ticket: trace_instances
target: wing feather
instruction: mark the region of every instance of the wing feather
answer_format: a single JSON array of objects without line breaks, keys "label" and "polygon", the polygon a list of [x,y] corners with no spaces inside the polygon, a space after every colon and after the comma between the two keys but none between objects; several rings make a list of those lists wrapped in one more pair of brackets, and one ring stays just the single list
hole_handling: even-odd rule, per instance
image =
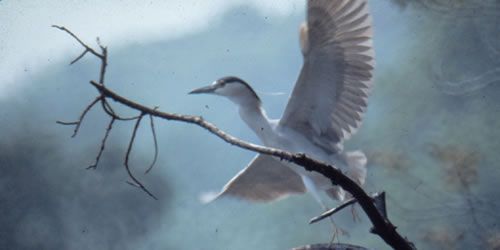
[{"label": "wing feather", "polygon": [[284,198],[289,195],[294,194],[301,194],[307,192],[300,176],[278,160],[268,156],[259,154],[253,159],[247,167],[242,170],[223,187],[222,191],[215,195],[211,195],[208,199],[203,198],[205,202],[210,202],[224,196],[230,196],[253,202],[268,202]]},{"label": "wing feather", "polygon": [[367,0],[309,0],[307,8],[307,22],[301,26],[300,35],[301,47],[304,58],[304,63],[298,79],[282,118],[278,126],[290,128],[300,133],[317,145],[323,148],[327,145],[331,153],[337,152],[344,140],[349,138],[360,127],[363,115],[366,110],[368,97],[372,86],[374,63],[374,55],[372,43],[372,26],[371,17],[368,11]]},{"label": "wing feather", "polygon": [[[344,12],[348,14],[346,14],[342,16],[337,18],[336,21],[338,23],[344,23],[347,21],[349,21],[356,18],[365,8],[366,6],[366,2],[363,2],[356,7],[356,8],[349,12]],[[355,4],[354,0],[350,3]]]}]

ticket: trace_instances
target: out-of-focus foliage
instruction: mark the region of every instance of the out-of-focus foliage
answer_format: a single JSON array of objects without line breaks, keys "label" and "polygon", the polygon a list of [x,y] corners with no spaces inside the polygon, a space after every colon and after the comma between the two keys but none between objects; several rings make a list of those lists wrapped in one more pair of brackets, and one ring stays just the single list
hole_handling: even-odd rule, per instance
[{"label": "out-of-focus foliage", "polygon": [[[381,142],[381,146],[368,152],[373,164],[387,170],[382,179],[395,178],[402,180],[399,184],[387,185],[401,188],[404,195],[393,197],[393,204],[387,205],[398,211],[389,212],[402,224],[408,223],[418,236],[417,246],[426,249],[498,249],[498,235],[500,218],[496,212],[500,209],[499,192],[494,186],[500,178],[498,152],[500,136],[496,129],[500,124],[496,114],[500,107],[498,96],[500,92],[500,1],[392,0],[401,12],[413,17],[407,28],[417,33],[413,38],[413,46],[398,58],[403,64],[394,69],[403,75],[399,81],[412,94],[404,101],[395,100],[396,104],[405,106],[389,116],[401,123],[392,127],[406,130],[405,135],[392,142]],[[383,78],[384,82],[392,86],[394,99],[406,93],[388,82],[395,83],[397,78]],[[402,148],[392,146],[404,143],[409,145]],[[389,197],[398,191],[388,192]],[[408,112],[408,118],[402,112]]]},{"label": "out-of-focus foliage", "polygon": [[[448,35],[442,39],[461,41],[458,43],[442,41],[444,46],[437,55],[441,57],[433,62],[431,71],[434,75],[435,84],[444,93],[452,95],[464,95],[500,81],[500,42],[500,2],[493,0],[392,0],[392,2],[404,10],[410,7],[422,12],[426,12],[437,18],[436,22],[438,29]],[[482,59],[482,57],[490,57]]]}]

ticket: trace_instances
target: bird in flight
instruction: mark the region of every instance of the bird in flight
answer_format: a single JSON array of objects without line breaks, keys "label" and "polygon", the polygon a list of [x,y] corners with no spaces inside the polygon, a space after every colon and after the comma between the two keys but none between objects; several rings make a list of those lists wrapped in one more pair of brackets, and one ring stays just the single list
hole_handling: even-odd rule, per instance
[{"label": "bird in flight", "polygon": [[[208,86],[193,90],[189,94],[212,94],[225,97],[238,106],[240,117],[253,131],[264,145],[293,152],[301,152],[337,167],[359,184],[363,186],[366,176],[366,158],[362,151],[343,151],[343,142],[356,132],[360,125],[367,106],[367,101],[372,84],[372,75],[374,67],[374,53],[372,43],[372,21],[368,9],[367,0],[307,0],[307,19],[300,27],[300,46],[303,57],[303,65],[297,81],[281,119],[277,120],[268,118],[258,95],[246,81],[234,76],[220,78]],[[310,172],[295,164],[281,161],[270,156],[258,154],[251,162],[225,185],[220,192],[206,195],[201,199],[207,202],[226,196],[231,196],[254,202],[268,202],[284,198],[292,194],[302,194],[308,192],[324,207],[319,193],[324,192],[333,199],[343,200],[345,196],[344,190],[337,186],[333,186],[330,180],[318,173]]]}]

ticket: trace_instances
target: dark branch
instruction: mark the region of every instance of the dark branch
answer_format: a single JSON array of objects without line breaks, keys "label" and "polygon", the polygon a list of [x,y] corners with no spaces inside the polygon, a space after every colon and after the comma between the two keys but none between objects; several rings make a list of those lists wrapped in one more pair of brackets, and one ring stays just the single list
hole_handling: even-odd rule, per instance
[{"label": "dark branch", "polygon": [[148,107],[130,100],[115,93],[101,84],[94,81],[89,82],[100,92],[105,96],[114,100],[114,101],[133,109],[143,112],[143,113],[151,116],[168,120],[180,121],[183,122],[197,125],[204,128],[230,144],[253,151],[277,157],[281,159],[290,160],[292,159],[293,154],[289,152],[273,148],[266,147],[255,144],[244,142],[231,135],[227,134],[218,128],[213,124],[206,121],[200,116],[183,115],[179,114],[163,112],[156,109]]},{"label": "dark branch", "polygon": [[99,78],[100,82],[104,84],[105,75],[107,66],[107,48],[100,45],[99,39],[97,39],[97,41],[101,49],[102,54],[101,61],[100,73]]},{"label": "dark branch", "polygon": [[[153,139],[154,145],[154,156],[153,161],[149,167],[145,172],[146,174],[150,172],[156,163],[158,155],[158,145],[156,133],[154,124],[154,120],[153,116],[149,115],[150,121],[150,125]],[[156,110],[156,107],[155,108]]]},{"label": "dark branch", "polygon": [[[316,217],[312,218],[309,222],[309,224],[313,224],[333,215],[338,212],[350,205],[357,203],[357,201],[355,198],[351,198],[340,205],[334,208],[327,211]],[[384,192],[380,192],[382,193],[376,193],[371,197],[374,201],[376,206],[382,214],[386,217],[385,208],[385,200]],[[381,198],[379,197],[384,197],[381,201],[384,205],[377,205],[378,203],[377,201]]]},{"label": "dark branch", "polygon": [[140,117],[139,116],[127,117],[123,117],[117,114],[106,99],[104,97],[103,100],[101,102],[103,110],[110,116],[120,121],[131,121],[136,120]]},{"label": "dark branch", "polygon": [[85,49],[87,50],[85,50],[77,57],[72,61],[71,60],[70,65],[72,65],[78,61],[86,55],[89,51],[90,50]]},{"label": "dark branch", "polygon": [[72,122],[67,122],[57,121],[58,124],[65,125],[75,125],[74,131],[71,137],[75,137],[76,136],[83,121],[86,115],[99,100],[102,97],[97,97],[88,105],[86,107],[83,111],[79,117],[78,121]]},{"label": "dark branch", "polygon": [[98,153],[96,157],[95,162],[91,165],[86,168],[88,169],[96,169],[99,163],[101,157],[105,148],[105,146],[106,142],[111,130],[112,130],[112,127],[116,119],[112,117],[109,123],[104,136],[101,142],[101,145]]},{"label": "dark branch", "polygon": [[82,122],[86,115],[99,100],[101,98],[97,97],[99,98],[96,98],[86,107],[82,113],[79,118],[78,123],[75,127],[74,132],[72,136],[73,137],[75,137],[76,136],[78,132]]},{"label": "dark branch", "polygon": [[54,25],[51,26],[53,27],[63,31],[67,33],[75,39],[81,46],[85,48],[85,50],[91,53],[100,59],[103,59],[103,55],[102,55],[98,53],[93,49],[81,41],[76,35],[66,28],[62,26]]},{"label": "dark branch", "polygon": [[[201,117],[163,112],[132,101],[119,95],[106,87],[103,82],[91,81],[89,83],[98,90],[103,108],[107,114],[116,119],[120,120],[108,104],[106,104],[106,97],[134,110],[140,111],[140,116],[136,118],[136,122],[125,158],[125,166],[127,171],[133,182],[127,183],[140,188],[152,197],[156,199],[132,174],[129,167],[128,161],[137,130],[144,115],[169,120],[173,120],[193,124],[203,128],[230,144],[245,149],[259,153],[268,155],[297,164],[307,170],[320,173],[331,180],[333,184],[340,186],[354,197],[368,216],[373,224],[372,232],[380,236],[384,241],[395,249],[407,249],[411,250],[415,249],[412,243],[408,241],[397,232],[395,227],[385,216],[380,213],[371,197],[357,184],[338,169],[331,165],[321,162],[301,153],[294,153],[274,148],[266,147],[246,142],[224,132],[212,124],[206,121]],[[107,63],[107,49],[99,44],[103,54],[92,53],[93,49],[88,51],[97,56],[101,61],[101,74],[99,79],[104,79],[105,70]],[[85,49],[89,47],[84,44],[72,33],[62,27],[54,26],[68,33],[80,42]]]},{"label": "dark branch", "polygon": [[56,121],[57,124],[64,125],[76,125],[79,123],[77,122],[68,122],[60,121]]},{"label": "dark branch", "polygon": [[[130,177],[134,181],[128,183],[139,188],[155,199],[157,199],[138,179],[134,177],[129,168],[128,160],[132,146],[139,123],[144,115],[144,114],[133,117],[123,117],[117,114],[107,100],[103,93],[100,93],[84,110],[80,116],[78,121],[74,122],[67,122],[57,121],[58,124],[65,125],[76,125],[72,137],[76,136],[79,130],[81,124],[86,115],[98,101],[100,102],[103,110],[112,118],[108,125],[104,136],[101,142],[101,145],[95,160],[93,164],[87,167],[87,169],[93,169],[97,168],[101,157],[104,151],[106,142],[115,121],[128,121],[137,120],[136,126],[134,129],[127,153],[126,155],[125,164],[126,169]],[[89,52],[99,58],[101,62],[99,77],[99,81],[104,87],[104,83],[107,65],[107,47],[102,46],[99,38],[95,39],[102,53],[99,53],[79,39],[76,35],[66,28],[61,26],[53,25],[51,26],[67,33],[75,39],[85,50],[69,64],[71,65],[77,62]],[[157,145],[156,138],[154,138],[155,147],[157,150]],[[153,164],[156,162],[157,152],[155,152],[155,157]],[[153,134],[155,134],[154,127],[153,128]]]},{"label": "dark branch", "polygon": [[126,153],[124,164],[126,169],[129,176],[132,180],[134,182],[127,182],[130,184],[139,188],[145,192],[150,196],[156,200],[159,200],[134,176],[130,169],[129,161],[134,141],[135,141],[136,134],[142,120],[145,114],[141,112],[141,114],[136,121],[135,125],[133,129],[132,134]]},{"label": "dark branch", "polygon": [[102,85],[94,81],[89,82],[101,93],[105,96],[132,109],[140,111],[145,114],[164,119],[184,122],[197,125],[207,130],[230,144],[259,153],[273,156],[283,160],[287,160],[305,168],[306,170],[320,173],[330,179],[334,185],[338,185],[353,195],[374,225],[372,232],[380,236],[387,243],[396,249],[414,249],[414,246],[403,237],[397,233],[395,226],[379,212],[372,199],[362,188],[338,169],[330,165],[311,158],[304,154],[300,153],[293,153],[275,148],[265,147],[242,141],[222,131],[212,124],[204,120],[202,117],[185,115],[163,112],[132,101],[119,95]]}]

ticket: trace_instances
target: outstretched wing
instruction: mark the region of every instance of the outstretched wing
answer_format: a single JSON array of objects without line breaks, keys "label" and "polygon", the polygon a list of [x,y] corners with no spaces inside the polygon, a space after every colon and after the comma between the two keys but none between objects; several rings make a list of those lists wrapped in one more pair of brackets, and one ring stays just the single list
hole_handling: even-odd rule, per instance
[{"label": "outstretched wing", "polygon": [[337,152],[341,146],[342,141],[349,138],[360,126],[367,104],[368,94],[372,85],[372,73],[374,65],[372,43],[372,24],[368,9],[366,0],[309,0],[307,7],[307,22],[301,26],[300,34],[302,51],[304,58],[303,66],[299,77],[279,125],[283,127],[291,128],[307,137],[316,145],[331,153]]},{"label": "outstretched wing", "polygon": [[227,196],[231,196],[254,202],[268,202],[283,198],[291,194],[301,194],[307,192],[300,176],[288,167],[277,160],[269,156],[258,154],[246,168],[241,171],[226,184],[220,193],[202,197],[203,202],[210,202],[220,197]]}]

